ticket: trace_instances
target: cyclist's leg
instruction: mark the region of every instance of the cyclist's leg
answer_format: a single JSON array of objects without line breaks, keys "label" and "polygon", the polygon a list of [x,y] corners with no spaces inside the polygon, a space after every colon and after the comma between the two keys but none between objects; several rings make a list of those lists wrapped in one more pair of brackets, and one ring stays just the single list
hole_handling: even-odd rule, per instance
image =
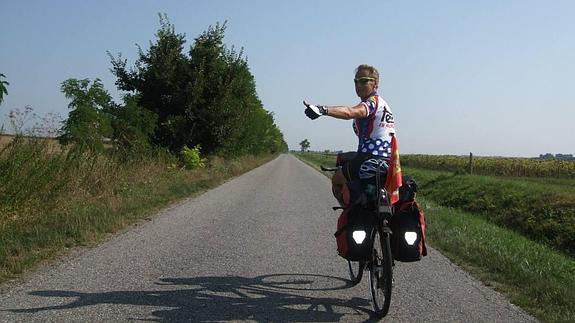
[{"label": "cyclist's leg", "polygon": [[342,207],[344,205],[343,196],[343,188],[347,181],[343,173],[341,167],[340,169],[336,171],[336,172],[332,178],[332,192],[337,201],[339,202]]},{"label": "cyclist's leg", "polygon": [[335,198],[337,199],[341,206],[344,206],[344,187],[348,182],[358,178],[357,173],[361,160],[361,156],[355,153],[353,159],[343,161],[338,169],[332,178],[332,191]]},{"label": "cyclist's leg", "polygon": [[332,191],[334,196],[343,207],[344,205],[344,187],[349,181],[359,180],[358,173],[361,165],[366,158],[370,157],[369,155],[359,154],[354,154],[352,159],[343,161],[340,166],[340,169],[336,172],[332,178]]}]

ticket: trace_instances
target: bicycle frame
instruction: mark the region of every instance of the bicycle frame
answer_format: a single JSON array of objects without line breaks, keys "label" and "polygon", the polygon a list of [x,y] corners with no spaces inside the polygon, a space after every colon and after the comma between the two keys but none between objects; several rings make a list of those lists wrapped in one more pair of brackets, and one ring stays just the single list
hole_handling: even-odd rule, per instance
[{"label": "bicycle frame", "polygon": [[[376,193],[377,191],[375,204],[369,203],[376,209],[368,210],[368,213],[375,217],[375,224],[367,237],[372,250],[370,259],[366,261],[354,262],[348,260],[351,282],[354,284],[360,283],[364,268],[368,269],[370,273],[370,287],[374,310],[377,316],[382,317],[387,315],[390,304],[393,276],[393,257],[391,256],[390,239],[392,232],[387,223],[393,215],[394,210],[390,202],[390,195],[383,186],[381,182],[381,172],[380,167],[377,167],[375,179]],[[337,171],[339,168],[326,168],[321,166],[322,171]],[[353,273],[352,263],[356,263],[358,266],[356,274]],[[380,248],[380,258],[378,255],[377,244]],[[338,155],[338,163],[340,162]]]}]

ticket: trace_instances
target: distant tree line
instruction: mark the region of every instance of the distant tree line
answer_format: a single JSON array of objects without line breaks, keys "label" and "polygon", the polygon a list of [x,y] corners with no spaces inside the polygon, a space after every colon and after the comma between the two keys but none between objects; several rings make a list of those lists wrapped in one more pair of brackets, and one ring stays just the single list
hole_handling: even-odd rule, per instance
[{"label": "distant tree line", "polygon": [[265,110],[256,93],[255,82],[241,49],[238,53],[234,48],[227,48],[223,42],[226,25],[217,24],[198,36],[188,51],[184,53],[185,35],[176,33],[174,27],[165,15],[160,15],[160,27],[156,34],[156,40],[146,52],[138,45],[138,57],[133,67],[127,69],[127,61],[119,54],[115,56],[109,54],[112,66],[111,71],[117,77],[116,84],[119,89],[127,92],[121,104],[114,103],[98,78],[94,81],[71,79],[62,82],[62,92],[71,100],[69,117],[65,122],[60,139],[64,142],[74,142],[92,149],[102,149],[102,138],[109,138],[121,149],[132,151],[141,151],[153,146],[164,147],[175,153],[180,153],[185,147],[199,147],[203,154],[216,154],[224,156],[237,156],[247,154],[274,153],[287,151],[287,145],[280,130],[275,123],[272,113]]},{"label": "distant tree line", "polygon": [[543,160],[570,160],[575,161],[575,156],[574,158],[573,154],[556,154],[554,155],[550,153],[545,153],[547,154],[540,154],[538,159]]}]

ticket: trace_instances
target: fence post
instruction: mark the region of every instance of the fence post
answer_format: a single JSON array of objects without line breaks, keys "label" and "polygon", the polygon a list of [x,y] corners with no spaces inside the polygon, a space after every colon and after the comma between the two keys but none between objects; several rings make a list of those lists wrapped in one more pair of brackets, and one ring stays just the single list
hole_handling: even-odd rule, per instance
[{"label": "fence post", "polygon": [[469,167],[468,165],[469,174],[472,174],[473,172],[473,156],[472,152],[470,152],[469,157]]}]

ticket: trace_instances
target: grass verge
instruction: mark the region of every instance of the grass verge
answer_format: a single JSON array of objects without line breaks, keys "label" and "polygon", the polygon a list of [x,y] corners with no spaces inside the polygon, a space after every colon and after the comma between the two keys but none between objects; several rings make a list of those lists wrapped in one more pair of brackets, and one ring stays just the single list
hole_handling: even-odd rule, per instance
[{"label": "grass verge", "polygon": [[42,261],[61,255],[70,248],[95,244],[110,234],[140,220],[148,218],[161,208],[180,199],[196,194],[216,186],[229,179],[254,168],[274,158],[276,156],[246,156],[233,160],[212,157],[208,160],[206,168],[191,171],[177,167],[169,157],[150,157],[139,161],[121,162],[102,155],[85,157],[56,156],[43,152],[42,147],[23,142],[20,147],[12,147],[13,151],[3,151],[4,155],[0,154],[0,178],[4,184],[0,190],[0,284],[34,268]]},{"label": "grass verge", "polygon": [[473,214],[451,208],[439,206],[423,198],[418,198],[426,213],[429,243],[458,264],[490,286],[506,295],[512,302],[543,321],[552,322],[573,322],[575,318],[575,260],[544,245],[533,241],[511,230],[501,227]]},{"label": "grass verge", "polygon": [[443,206],[452,207],[477,214],[494,223],[521,233],[532,240],[542,242],[572,257],[575,257],[575,181],[566,184],[562,184],[555,181],[548,182],[543,178],[537,180],[529,179],[473,175],[457,175],[452,173],[409,168],[404,168],[405,173],[415,177],[420,185],[420,190],[426,198],[430,199]]},{"label": "grass verge", "polygon": [[[425,210],[428,229],[428,242],[458,264],[490,286],[506,295],[512,302],[543,321],[554,322],[575,322],[575,260],[571,257],[555,250],[542,243],[533,241],[514,231],[500,226],[480,216],[454,208],[437,205],[424,191],[417,198]],[[333,165],[333,157],[317,155],[299,155],[297,156],[319,169],[318,164]],[[424,180],[433,176],[422,171],[419,175]]]}]

